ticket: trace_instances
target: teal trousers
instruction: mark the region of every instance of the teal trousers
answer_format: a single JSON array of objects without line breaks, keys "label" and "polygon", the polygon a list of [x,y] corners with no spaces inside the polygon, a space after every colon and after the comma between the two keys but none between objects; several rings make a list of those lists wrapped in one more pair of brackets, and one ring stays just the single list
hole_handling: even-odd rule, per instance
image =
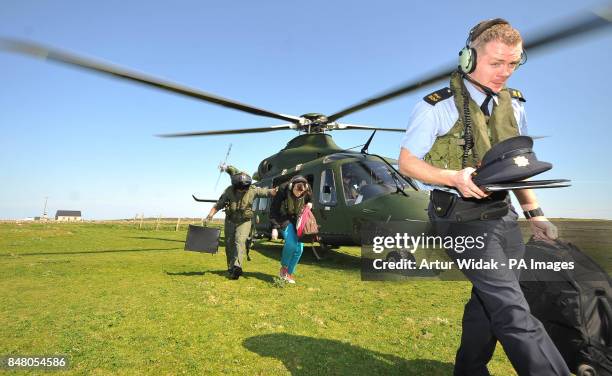
[{"label": "teal trousers", "polygon": [[289,223],[283,231],[283,236],[285,241],[282,252],[281,263],[282,266],[287,267],[289,274],[294,274],[297,265],[300,259],[303,252],[303,243],[299,242],[294,224]]}]

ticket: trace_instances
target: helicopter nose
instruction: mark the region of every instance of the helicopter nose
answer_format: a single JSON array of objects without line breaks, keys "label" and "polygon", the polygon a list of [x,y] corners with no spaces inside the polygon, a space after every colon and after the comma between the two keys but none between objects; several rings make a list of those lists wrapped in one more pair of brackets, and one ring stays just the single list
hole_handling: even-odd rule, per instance
[{"label": "helicopter nose", "polygon": [[360,209],[360,213],[369,219],[375,221],[388,222],[392,221],[397,222],[429,223],[427,209],[429,202],[429,197],[427,193],[422,191],[417,192],[409,192],[407,196],[399,194],[393,193],[364,202]]}]

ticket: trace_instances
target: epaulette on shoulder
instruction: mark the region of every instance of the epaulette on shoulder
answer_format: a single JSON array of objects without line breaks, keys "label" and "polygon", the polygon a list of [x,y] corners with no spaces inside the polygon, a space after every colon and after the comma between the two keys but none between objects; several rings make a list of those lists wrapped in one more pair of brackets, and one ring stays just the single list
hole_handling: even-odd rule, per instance
[{"label": "epaulette on shoulder", "polygon": [[511,97],[517,99],[522,102],[526,102],[526,100],[523,95],[521,91],[517,89],[508,88],[509,94],[510,92]]},{"label": "epaulette on shoulder", "polygon": [[422,98],[424,99],[423,100],[431,105],[435,105],[442,100],[450,98],[453,94],[449,87],[446,87],[431,93]]}]

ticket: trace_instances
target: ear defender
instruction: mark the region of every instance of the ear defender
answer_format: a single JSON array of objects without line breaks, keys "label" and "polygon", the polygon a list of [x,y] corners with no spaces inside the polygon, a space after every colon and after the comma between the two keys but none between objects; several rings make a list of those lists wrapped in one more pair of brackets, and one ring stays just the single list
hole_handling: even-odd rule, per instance
[{"label": "ear defender", "polygon": [[459,53],[458,66],[459,70],[465,74],[471,73],[475,70],[477,58],[476,50],[466,45]]},{"label": "ear defender", "polygon": [[523,49],[521,54],[521,58],[519,62],[515,68],[515,71],[521,66],[526,63],[527,59],[527,54],[525,49]]}]

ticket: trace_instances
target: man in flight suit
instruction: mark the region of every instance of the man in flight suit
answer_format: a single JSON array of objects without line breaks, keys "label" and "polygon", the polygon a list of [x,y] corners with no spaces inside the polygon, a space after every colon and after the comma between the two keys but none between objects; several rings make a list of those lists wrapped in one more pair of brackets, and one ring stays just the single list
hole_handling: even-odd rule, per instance
[{"label": "man in flight suit", "polygon": [[[506,82],[511,75],[526,59],[520,34],[503,19],[482,21],[470,31],[465,48],[460,52],[459,70],[451,75],[449,86],[425,96],[414,108],[401,147],[399,166],[402,173],[418,180],[432,191],[429,212],[434,227],[440,236],[484,236],[484,247],[479,250],[475,247],[461,252],[450,249],[446,251],[453,260],[468,259],[491,259],[508,265],[508,259],[524,257],[524,245],[517,221],[518,216],[510,203],[507,191],[493,193],[485,192],[472,181],[473,173],[487,151],[494,145],[508,138],[527,133],[526,120],[523,104],[525,100],[520,92],[506,87]],[[471,297],[465,307],[462,324],[463,332],[455,363],[454,375],[489,375],[487,365],[499,340],[519,375],[570,375],[566,364],[539,321],[531,315],[528,305],[519,286],[519,272],[502,267],[498,270],[461,269],[473,285]],[[534,192],[530,190],[515,190],[515,194],[528,220],[535,237],[542,239],[555,239],[558,231],[546,218],[539,206]]]},{"label": "man in flight suit", "polygon": [[253,216],[252,204],[256,197],[274,196],[278,190],[253,186],[251,177],[247,174],[238,170],[232,166],[221,166],[221,168],[230,174],[232,185],[227,187],[217,202],[211,209],[207,216],[207,220],[211,220],[217,211],[224,209],[225,213],[224,236],[225,234],[225,249],[229,276],[233,279],[238,279],[243,271],[243,265],[244,255],[246,254],[248,237],[251,229],[251,220]]}]

